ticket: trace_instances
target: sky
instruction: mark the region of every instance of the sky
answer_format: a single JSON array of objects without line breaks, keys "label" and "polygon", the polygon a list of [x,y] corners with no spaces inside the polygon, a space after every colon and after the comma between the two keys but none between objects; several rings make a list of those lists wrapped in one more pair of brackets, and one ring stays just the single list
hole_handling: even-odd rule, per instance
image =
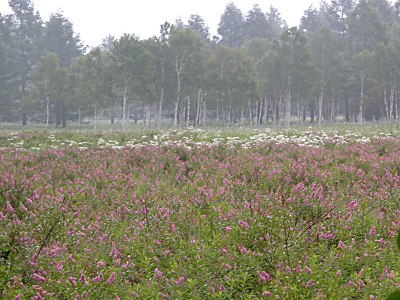
[{"label": "sky", "polygon": [[[32,0],[36,11],[37,10],[45,22],[51,14],[59,11],[73,23],[75,32],[79,35],[84,44],[92,47],[100,45],[103,39],[109,35],[119,37],[126,33],[133,33],[141,39],[145,39],[159,34],[160,25],[166,21],[173,23],[180,17],[186,24],[191,14],[198,14],[204,19],[212,35],[217,34],[218,24],[227,4],[231,0],[111,0]],[[291,26],[298,26],[305,10],[312,5],[319,7],[320,0],[232,0],[235,4],[245,15],[257,2],[264,12],[269,11],[270,6],[276,7],[285,21]],[[7,0],[0,0],[0,14],[6,14],[11,12]]]}]

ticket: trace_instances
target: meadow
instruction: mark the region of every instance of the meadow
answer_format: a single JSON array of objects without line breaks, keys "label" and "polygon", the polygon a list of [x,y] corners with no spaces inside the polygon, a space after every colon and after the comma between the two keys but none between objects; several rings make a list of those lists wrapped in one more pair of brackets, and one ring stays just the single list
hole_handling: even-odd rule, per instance
[{"label": "meadow", "polygon": [[383,129],[378,128],[318,130],[307,128],[303,130],[196,130],[152,132],[100,132],[46,131],[0,132],[0,296],[4,299],[331,299],[384,299],[392,289],[400,288],[400,257],[395,241],[400,224],[400,132],[397,128]]}]

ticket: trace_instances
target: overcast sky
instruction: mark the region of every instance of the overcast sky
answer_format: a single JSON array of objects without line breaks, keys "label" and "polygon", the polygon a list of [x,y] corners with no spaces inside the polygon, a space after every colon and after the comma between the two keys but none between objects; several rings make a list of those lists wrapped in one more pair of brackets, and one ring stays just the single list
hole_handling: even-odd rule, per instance
[{"label": "overcast sky", "polygon": [[[216,33],[220,18],[229,0],[111,0],[32,0],[35,6],[44,20],[48,19],[49,15],[60,10],[74,25],[75,32],[79,33],[84,43],[90,46],[96,46],[101,44],[102,39],[110,34],[118,38],[124,33],[133,33],[143,39],[157,35],[161,24],[167,21],[174,23],[177,18],[181,18],[185,23],[191,14],[199,14],[210,28],[211,35]],[[245,15],[257,2],[265,13],[272,4],[281,14],[282,18],[286,20],[289,26],[298,26],[304,11],[311,5],[318,7],[320,0],[266,0],[260,1],[254,0],[233,0]],[[0,13],[5,14],[10,12],[7,0],[0,0]]]}]

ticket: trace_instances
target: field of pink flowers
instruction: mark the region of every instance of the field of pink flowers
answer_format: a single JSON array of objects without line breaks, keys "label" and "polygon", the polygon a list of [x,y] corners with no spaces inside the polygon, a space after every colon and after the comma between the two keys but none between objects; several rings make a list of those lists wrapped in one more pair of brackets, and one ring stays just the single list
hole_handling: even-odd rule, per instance
[{"label": "field of pink flowers", "polygon": [[[178,143],[143,144],[139,147],[107,145],[103,142],[88,146],[68,145],[29,150],[7,145],[0,149],[0,299],[263,299],[382,299],[393,289],[400,286],[400,255],[396,250],[395,240],[400,223],[400,138],[380,137],[362,141],[350,140],[340,143],[330,136],[329,142],[310,146],[294,141],[279,142],[274,138],[246,146],[232,139],[217,143],[197,143],[190,146]],[[8,141],[19,143],[23,138],[15,136]]]}]

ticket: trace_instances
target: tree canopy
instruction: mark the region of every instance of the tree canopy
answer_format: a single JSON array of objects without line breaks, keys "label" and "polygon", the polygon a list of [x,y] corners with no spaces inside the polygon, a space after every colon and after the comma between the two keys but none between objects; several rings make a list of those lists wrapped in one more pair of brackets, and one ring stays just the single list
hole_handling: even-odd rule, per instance
[{"label": "tree canopy", "polygon": [[9,15],[0,15],[0,121],[18,121],[25,125],[31,122],[53,123],[59,126],[67,126],[68,120],[77,120],[81,125],[84,118],[107,118],[124,126],[130,119],[143,122],[145,128],[156,127],[166,124],[172,127],[240,124],[259,125],[264,124],[287,125],[308,122],[365,122],[378,120],[400,122],[400,19],[399,0],[395,3],[385,0],[325,0],[317,7],[312,6],[305,10],[299,26],[289,28],[276,8],[271,7],[265,12],[257,3],[247,12],[243,12],[231,1],[221,14],[216,36],[212,32],[201,15],[193,13],[187,21],[180,19],[174,23],[162,22],[159,35],[141,40],[133,32],[120,37],[106,36],[101,46],[91,49],[86,49],[68,18],[60,12],[53,13],[45,23],[31,0],[10,0],[9,5],[12,11]]}]

